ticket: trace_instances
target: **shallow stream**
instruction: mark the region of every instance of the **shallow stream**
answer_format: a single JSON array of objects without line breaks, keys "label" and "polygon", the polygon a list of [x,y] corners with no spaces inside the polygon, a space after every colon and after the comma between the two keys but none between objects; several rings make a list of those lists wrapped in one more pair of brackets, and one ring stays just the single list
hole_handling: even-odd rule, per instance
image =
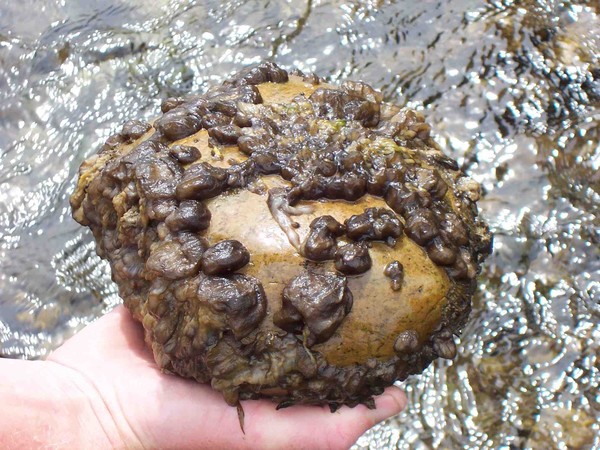
[{"label": "shallow stream", "polygon": [[356,448],[599,449],[600,445],[600,7],[598,1],[459,0],[449,1],[292,1],[0,0],[0,356],[22,358],[41,358],[69,336],[119,302],[106,265],[95,254],[91,234],[71,220],[68,202],[80,163],[128,118],[153,118],[165,97],[200,91],[247,65],[269,58],[287,68],[313,71],[332,80],[361,79],[381,89],[388,100],[422,109],[442,145],[486,191],[480,206],[495,235],[494,254],[486,262],[473,312],[454,362],[439,360],[422,375],[403,383],[411,402],[405,412],[361,436]]}]

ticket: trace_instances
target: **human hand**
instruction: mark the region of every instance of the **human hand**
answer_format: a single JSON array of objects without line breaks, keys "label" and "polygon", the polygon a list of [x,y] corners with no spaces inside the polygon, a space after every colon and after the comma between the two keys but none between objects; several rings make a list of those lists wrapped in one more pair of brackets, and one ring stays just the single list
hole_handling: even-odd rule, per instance
[{"label": "human hand", "polygon": [[84,394],[97,422],[90,430],[96,429],[102,436],[93,438],[97,442],[104,442],[114,447],[141,448],[190,448],[231,449],[235,448],[336,449],[350,447],[360,435],[377,423],[400,412],[406,404],[406,397],[398,387],[391,387],[375,399],[377,408],[371,411],[362,404],[353,408],[343,407],[333,414],[328,407],[296,406],[276,411],[274,403],[267,400],[242,401],[245,414],[244,435],[240,428],[236,408],[227,405],[220,394],[207,386],[175,376],[161,373],[144,343],[142,326],[134,321],[124,307],[120,306],[80,332],[49,356],[46,362],[51,374]]}]

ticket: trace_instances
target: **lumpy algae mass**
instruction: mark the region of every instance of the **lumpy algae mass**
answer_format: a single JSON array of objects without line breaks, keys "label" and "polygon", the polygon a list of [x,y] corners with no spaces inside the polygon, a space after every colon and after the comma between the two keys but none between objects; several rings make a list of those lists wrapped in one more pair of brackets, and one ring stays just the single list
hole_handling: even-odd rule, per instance
[{"label": "lumpy algae mass", "polygon": [[269,62],[247,69],[202,95],[165,99],[161,116],[152,123],[130,120],[81,166],[77,188],[71,199],[74,219],[93,230],[99,255],[108,260],[124,303],[144,328],[146,341],[162,370],[210,384],[233,406],[241,399],[272,398],[282,407],[298,404],[328,404],[333,411],[341,405],[374,404],[372,397],[394,382],[423,371],[436,357],[453,358],[457,350],[452,337],[460,332],[468,316],[479,267],[492,248],[488,226],[477,217],[478,184],[467,177],[430,137],[430,128],[421,113],[384,102],[380,93],[365,83],[349,81],[334,87],[313,74],[284,70]]}]

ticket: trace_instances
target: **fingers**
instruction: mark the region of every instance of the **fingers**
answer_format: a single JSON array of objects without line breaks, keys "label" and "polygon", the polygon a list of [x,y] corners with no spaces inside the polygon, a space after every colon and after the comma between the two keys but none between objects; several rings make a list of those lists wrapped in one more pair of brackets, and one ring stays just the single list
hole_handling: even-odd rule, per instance
[{"label": "fingers", "polygon": [[406,397],[400,389],[394,386],[387,388],[383,394],[375,398],[376,409],[370,410],[361,404],[353,408],[344,407],[332,414],[328,407],[296,406],[277,411],[274,402],[266,401],[242,401],[245,412],[245,435],[240,429],[236,409],[227,405],[220,394],[208,386],[160,373],[153,361],[150,351],[145,348],[142,328],[122,305],[79,332],[48,358],[93,375],[97,379],[106,378],[105,383],[109,384],[119,380],[110,390],[127,406],[127,417],[138,433],[154,446],[168,448],[232,448],[347,449],[367,430],[377,423],[399,413],[406,405]]},{"label": "fingers", "polygon": [[332,414],[327,406],[296,406],[276,411],[276,404],[266,400],[242,402],[245,413],[245,434],[241,431],[235,407],[227,406],[221,395],[209,387],[175,377],[167,377],[169,383],[158,386],[151,392],[146,392],[156,403],[153,408],[146,405],[142,412],[144,424],[142,434],[148,437],[151,446],[164,448],[259,449],[347,449],[367,430],[377,423],[399,413],[406,406],[406,397],[398,387],[389,387],[382,395],[375,398],[376,410],[370,410],[361,404],[353,408],[344,407]]},{"label": "fingers", "polygon": [[[271,402],[245,402],[244,406],[248,409],[246,416],[247,429],[246,434],[251,442],[260,442],[259,448],[314,449],[312,448],[343,449],[349,448],[366,431],[374,425],[401,412],[406,405],[406,395],[398,388],[393,386],[386,389],[385,393],[375,398],[376,409],[370,410],[362,404],[353,408],[343,407],[335,413],[331,413],[328,407],[298,406],[276,411]],[[252,410],[252,404],[260,405],[257,412]]]},{"label": "fingers", "polygon": [[372,422],[371,426],[398,414],[406,407],[407,402],[407,398],[404,392],[399,388],[395,386],[391,386],[386,389],[384,393],[376,398],[376,409],[372,410],[367,410],[368,415]]}]

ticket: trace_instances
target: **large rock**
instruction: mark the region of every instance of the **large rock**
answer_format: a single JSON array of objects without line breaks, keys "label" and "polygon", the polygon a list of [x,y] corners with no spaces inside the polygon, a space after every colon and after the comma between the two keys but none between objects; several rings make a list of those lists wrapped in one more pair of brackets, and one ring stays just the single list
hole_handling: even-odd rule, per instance
[{"label": "large rock", "polygon": [[270,63],[247,70],[202,96],[166,100],[162,106],[163,115],[151,124],[131,120],[81,167],[78,186],[71,199],[75,219],[93,230],[99,255],[109,260],[124,303],[144,326],[146,340],[162,370],[213,384],[231,405],[241,399],[270,397],[285,407],[295,403],[373,405],[372,398],[390,384],[422,370],[436,357],[452,358],[456,351],[452,337],[466,322],[480,264],[491,248],[487,226],[477,219],[478,185],[459,171],[456,163],[440,151],[420,113],[382,102],[381,94],[365,84],[348,82],[338,87],[326,84],[314,75],[290,74]]}]

